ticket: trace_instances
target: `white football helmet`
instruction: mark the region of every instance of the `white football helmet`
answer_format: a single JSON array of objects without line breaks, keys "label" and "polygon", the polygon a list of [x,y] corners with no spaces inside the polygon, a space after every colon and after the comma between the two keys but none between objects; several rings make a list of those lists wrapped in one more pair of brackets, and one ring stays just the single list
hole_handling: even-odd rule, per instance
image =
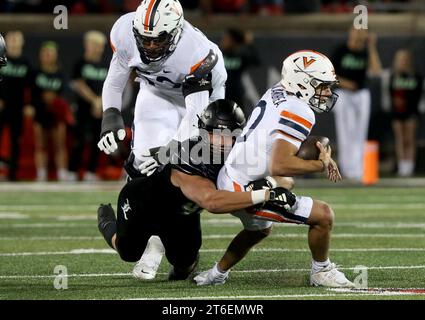
[{"label": "white football helmet", "polygon": [[[178,0],[143,0],[136,11],[133,23],[133,30],[139,52],[144,63],[148,63],[158,61],[164,58],[174,51],[180,38],[184,19],[182,7]],[[149,48],[152,40],[155,46]]]},{"label": "white football helmet", "polygon": [[310,50],[303,50],[294,53],[287,57],[283,62],[281,83],[286,91],[293,94],[305,102],[315,111],[319,113],[323,112],[327,112],[332,109],[336,102],[338,95],[331,91],[332,95],[326,94],[327,89],[331,89],[332,86],[338,84],[338,82],[333,65],[329,59],[324,55],[318,52]]}]

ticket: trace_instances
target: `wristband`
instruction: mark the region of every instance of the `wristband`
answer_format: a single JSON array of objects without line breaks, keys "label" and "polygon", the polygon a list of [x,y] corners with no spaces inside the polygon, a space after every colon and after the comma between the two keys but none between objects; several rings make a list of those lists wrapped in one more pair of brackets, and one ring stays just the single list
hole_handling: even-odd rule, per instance
[{"label": "wristband", "polygon": [[266,201],[266,189],[262,189],[262,190],[251,191],[251,196],[252,202],[254,205],[257,204],[262,203]]}]

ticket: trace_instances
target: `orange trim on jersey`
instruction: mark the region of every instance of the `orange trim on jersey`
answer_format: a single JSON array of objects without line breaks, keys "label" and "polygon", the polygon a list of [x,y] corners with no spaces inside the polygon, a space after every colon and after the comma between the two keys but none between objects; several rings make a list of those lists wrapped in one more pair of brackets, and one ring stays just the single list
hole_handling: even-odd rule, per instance
[{"label": "orange trim on jersey", "polygon": [[269,219],[273,221],[283,222],[288,221],[280,215],[275,213],[263,211],[255,211],[254,216],[256,216],[265,218]]},{"label": "orange trim on jersey", "polygon": [[145,30],[148,30],[150,18],[150,14],[151,16],[153,6],[156,1],[157,0],[151,0],[151,2],[149,3],[147,11],[145,16],[144,27]]},{"label": "orange trim on jersey", "polygon": [[282,111],[280,115],[283,117],[290,119],[304,126],[309,129],[311,129],[313,125],[312,124],[312,123],[305,119],[295,114],[288,111]]},{"label": "orange trim on jersey", "polygon": [[303,142],[303,140],[294,136],[291,135],[291,134],[284,132],[281,130],[277,130],[278,132],[279,133],[288,137],[294,140],[301,142]]},{"label": "orange trim on jersey", "polygon": [[190,68],[190,74],[194,73],[199,66],[203,63],[204,59],[201,60],[201,61],[194,65]]},{"label": "orange trim on jersey", "polygon": [[241,186],[235,182],[233,182],[234,191],[237,192],[241,192],[242,190]]},{"label": "orange trim on jersey", "polygon": [[113,52],[116,52],[116,48],[113,44],[111,40],[110,41],[110,45]]}]

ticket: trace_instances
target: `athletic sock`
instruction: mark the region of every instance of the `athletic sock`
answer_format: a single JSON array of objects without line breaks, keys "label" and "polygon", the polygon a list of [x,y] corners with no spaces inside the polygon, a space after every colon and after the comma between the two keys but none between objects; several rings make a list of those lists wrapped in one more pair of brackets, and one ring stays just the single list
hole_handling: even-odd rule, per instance
[{"label": "athletic sock", "polygon": [[313,273],[317,273],[318,272],[324,268],[326,268],[330,263],[329,257],[327,260],[322,262],[318,262],[314,260],[312,262],[312,269]]}]

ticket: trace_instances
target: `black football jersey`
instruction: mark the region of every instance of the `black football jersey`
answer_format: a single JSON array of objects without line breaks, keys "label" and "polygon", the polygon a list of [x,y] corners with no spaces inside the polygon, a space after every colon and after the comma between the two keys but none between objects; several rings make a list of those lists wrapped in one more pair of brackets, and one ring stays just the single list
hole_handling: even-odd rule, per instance
[{"label": "black football jersey", "polygon": [[192,138],[181,143],[177,152],[172,153],[170,157],[170,163],[173,168],[190,175],[196,175],[204,177],[216,183],[217,178],[220,170],[224,164],[224,160],[221,158],[215,158],[208,146],[202,144],[201,138]]}]

